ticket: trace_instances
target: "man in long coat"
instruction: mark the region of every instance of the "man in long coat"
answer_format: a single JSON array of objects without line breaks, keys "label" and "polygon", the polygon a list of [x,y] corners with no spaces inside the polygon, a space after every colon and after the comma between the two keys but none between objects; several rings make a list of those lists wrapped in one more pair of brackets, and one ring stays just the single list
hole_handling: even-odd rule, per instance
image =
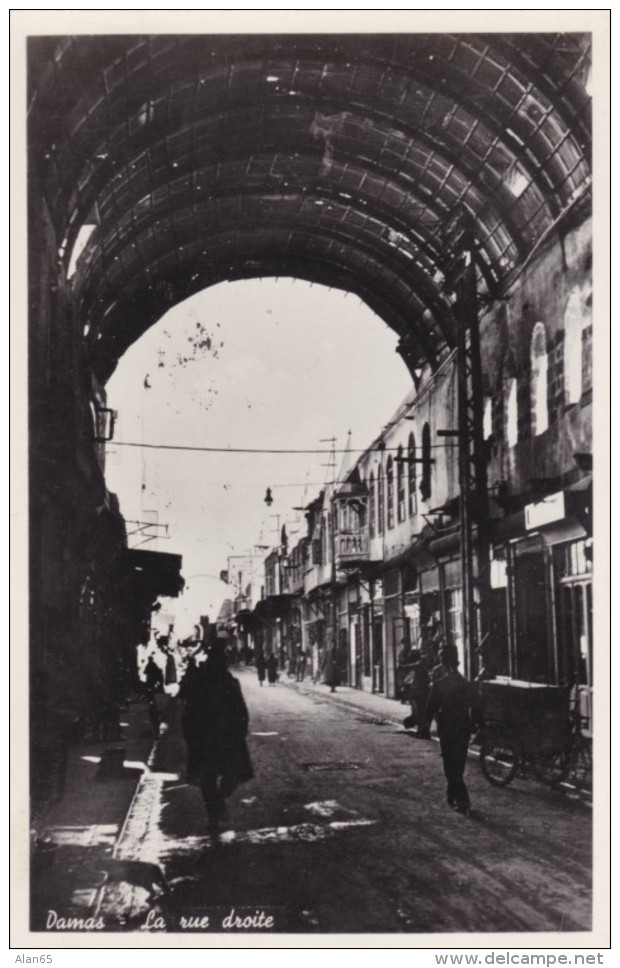
[{"label": "man in long coat", "polygon": [[424,715],[424,720],[428,725],[436,718],[445,775],[447,782],[447,803],[459,812],[467,815],[470,810],[470,800],[464,777],[469,742],[472,731],[480,723],[480,714],[475,687],[458,672],[458,652],[453,645],[444,644],[439,652],[440,665],[433,670],[430,691]]},{"label": "man in long coat", "polygon": [[188,750],[187,781],[200,787],[212,832],[216,832],[221,818],[225,811],[225,800],[239,784],[251,780],[254,774],[246,742],[249,720],[248,712],[238,680],[228,672],[224,650],[217,648],[211,652],[203,666],[197,668],[186,688],[179,693],[185,701],[182,724]]},{"label": "man in long coat", "polygon": [[266,662],[264,656],[262,652],[258,652],[256,658],[256,667],[257,675],[260,686],[262,686],[265,679],[266,673]]},{"label": "man in long coat", "polygon": [[330,687],[330,692],[335,692],[337,687],[340,683],[340,679],[338,665],[335,653],[333,648],[328,648],[325,653],[322,666],[323,674],[323,680],[326,685]]}]

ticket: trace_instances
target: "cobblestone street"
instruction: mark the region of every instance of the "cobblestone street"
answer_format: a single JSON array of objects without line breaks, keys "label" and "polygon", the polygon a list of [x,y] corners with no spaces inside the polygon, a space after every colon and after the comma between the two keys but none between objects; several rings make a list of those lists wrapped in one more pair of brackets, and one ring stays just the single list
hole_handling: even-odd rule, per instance
[{"label": "cobblestone street", "polygon": [[256,777],[233,794],[219,839],[209,836],[199,790],[184,783],[185,748],[180,730],[180,705],[172,705],[168,731],[157,745],[149,773],[144,774],[114,853],[115,867],[97,909],[108,929],[213,930],[242,927],[243,918],[261,918],[279,932],[496,932],[588,930],[590,922],[591,814],[588,806],[560,791],[522,780],[501,791],[488,785],[471,757],[467,775],[474,810],[468,819],[450,811],[445,802],[442,766],[437,742],[419,742],[397,725],[401,705],[344,689],[333,696],[318,687],[282,682],[274,688],[260,688],[252,672],[239,675],[250,710],[250,744]]}]

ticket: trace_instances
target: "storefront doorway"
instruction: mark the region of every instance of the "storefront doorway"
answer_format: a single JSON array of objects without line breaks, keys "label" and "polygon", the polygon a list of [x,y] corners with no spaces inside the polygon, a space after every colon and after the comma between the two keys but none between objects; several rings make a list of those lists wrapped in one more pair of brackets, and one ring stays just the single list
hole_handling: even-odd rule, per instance
[{"label": "storefront doorway", "polygon": [[513,575],[512,590],[514,609],[515,651],[515,666],[513,677],[526,681],[543,683],[554,681],[550,645],[552,641],[549,625],[547,568],[544,541],[538,536],[515,543],[513,547]]},{"label": "storefront doorway", "polygon": [[555,547],[554,552],[554,568],[556,583],[556,608],[558,635],[558,672],[560,682],[570,684],[576,687],[580,711],[588,729],[592,729],[592,704],[591,700],[593,676],[592,633],[592,580],[590,550],[586,539]]}]

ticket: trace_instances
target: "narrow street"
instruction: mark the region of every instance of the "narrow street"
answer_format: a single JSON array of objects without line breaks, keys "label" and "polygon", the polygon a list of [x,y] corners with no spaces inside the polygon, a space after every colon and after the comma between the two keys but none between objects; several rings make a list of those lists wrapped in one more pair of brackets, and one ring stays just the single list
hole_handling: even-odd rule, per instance
[{"label": "narrow street", "polygon": [[[584,803],[537,783],[519,780],[503,791],[489,786],[472,757],[466,775],[474,809],[467,819],[446,806],[441,759],[437,742],[419,742],[395,724],[404,708],[394,703],[393,723],[373,713],[361,701],[356,710],[354,690],[335,694],[285,680],[273,688],[259,686],[253,672],[243,670],[238,674],[250,712],[250,749],[256,777],[232,794],[219,841],[209,837],[199,790],[184,783],[185,749],[180,729],[180,703],[172,706],[168,732],[159,740],[116,847],[117,880],[106,889],[99,908],[107,926],[128,930],[220,930],[244,926],[234,919],[254,918],[253,928],[291,932],[463,932],[576,931],[590,928],[591,812]],[[158,870],[162,869],[166,884],[157,886]]]}]

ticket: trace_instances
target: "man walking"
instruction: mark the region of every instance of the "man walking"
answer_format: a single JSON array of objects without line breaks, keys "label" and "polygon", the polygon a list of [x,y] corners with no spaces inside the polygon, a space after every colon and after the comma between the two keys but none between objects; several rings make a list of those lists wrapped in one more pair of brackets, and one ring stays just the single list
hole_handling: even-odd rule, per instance
[{"label": "man walking", "polygon": [[423,720],[429,725],[436,718],[445,775],[447,782],[447,803],[460,813],[468,815],[470,811],[470,800],[464,777],[469,742],[472,731],[481,723],[475,687],[458,672],[458,653],[455,646],[444,644],[439,653],[440,664],[433,671],[430,691]]},{"label": "man walking", "polygon": [[304,682],[307,660],[306,653],[301,647],[298,652],[297,663],[297,682]]}]

